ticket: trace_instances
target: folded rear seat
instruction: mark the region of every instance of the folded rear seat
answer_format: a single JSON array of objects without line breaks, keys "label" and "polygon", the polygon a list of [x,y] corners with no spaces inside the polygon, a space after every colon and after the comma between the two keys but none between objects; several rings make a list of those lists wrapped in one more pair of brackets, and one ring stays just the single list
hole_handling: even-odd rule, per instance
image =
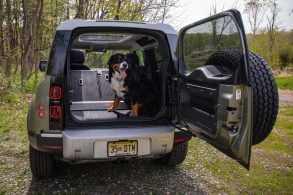
[{"label": "folded rear seat", "polygon": [[[90,69],[87,66],[83,65],[84,61],[84,56],[82,52],[76,50],[72,50],[71,55],[70,80],[69,78],[70,83],[69,85],[70,91],[71,107],[71,111],[98,111],[105,110],[109,107],[113,100],[115,95],[113,91],[110,86],[109,81],[108,68]],[[117,109],[129,109],[122,101]]]}]

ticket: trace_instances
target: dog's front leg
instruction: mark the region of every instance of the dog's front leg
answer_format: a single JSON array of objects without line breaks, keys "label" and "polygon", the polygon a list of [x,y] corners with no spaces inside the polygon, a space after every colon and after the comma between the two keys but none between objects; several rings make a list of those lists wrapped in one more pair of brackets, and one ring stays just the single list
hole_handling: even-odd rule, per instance
[{"label": "dog's front leg", "polygon": [[138,103],[135,103],[131,105],[131,109],[130,116],[133,117],[137,117],[138,115],[138,106],[139,108]]},{"label": "dog's front leg", "polygon": [[116,95],[115,96],[112,106],[108,108],[108,112],[114,112],[117,108],[121,100],[121,98]]},{"label": "dog's front leg", "polygon": [[130,116],[133,117],[138,117],[139,113],[139,109],[141,109],[142,105],[143,104],[136,103],[131,105],[131,109]]}]

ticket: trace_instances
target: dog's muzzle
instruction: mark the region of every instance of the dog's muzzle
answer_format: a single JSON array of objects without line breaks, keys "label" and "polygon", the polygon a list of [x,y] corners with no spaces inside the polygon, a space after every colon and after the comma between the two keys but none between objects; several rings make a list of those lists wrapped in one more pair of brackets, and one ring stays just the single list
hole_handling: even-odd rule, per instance
[{"label": "dog's muzzle", "polygon": [[124,79],[124,77],[125,79],[127,75],[126,71],[128,68],[128,64],[126,62],[122,62],[120,65],[119,71],[120,73],[120,77]]}]

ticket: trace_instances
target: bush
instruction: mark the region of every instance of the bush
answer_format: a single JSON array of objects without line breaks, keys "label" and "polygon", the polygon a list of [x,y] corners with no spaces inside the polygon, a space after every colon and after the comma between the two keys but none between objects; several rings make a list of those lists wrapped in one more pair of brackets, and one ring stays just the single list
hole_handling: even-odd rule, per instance
[{"label": "bush", "polygon": [[287,47],[281,49],[279,53],[280,62],[281,62],[280,68],[283,69],[287,67],[288,65],[293,63],[293,46],[291,45]]},{"label": "bush", "polygon": [[38,76],[37,80],[35,79],[35,75],[33,75],[28,79],[23,81],[23,83],[22,85],[21,76],[19,72],[13,73],[8,77],[5,75],[3,69],[0,68],[0,80],[3,82],[0,82],[0,93],[6,92],[19,91],[25,92],[28,93],[34,93],[36,89],[37,85],[40,80],[44,78],[44,73],[39,73]]}]

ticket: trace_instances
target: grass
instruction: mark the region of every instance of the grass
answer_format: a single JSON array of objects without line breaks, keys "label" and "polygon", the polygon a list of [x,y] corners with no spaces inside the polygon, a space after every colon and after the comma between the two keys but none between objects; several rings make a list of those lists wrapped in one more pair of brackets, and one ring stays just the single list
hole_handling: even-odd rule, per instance
[{"label": "grass", "polygon": [[[181,177],[182,181],[180,190],[193,189],[191,185],[186,180],[196,183],[200,183],[200,189],[204,192],[221,194],[225,193],[232,194],[292,194],[293,172],[293,106],[280,107],[280,109],[277,122],[274,129],[268,138],[263,142],[253,147],[251,166],[250,172],[243,168],[236,162],[227,157],[203,141],[195,138],[190,141],[188,155],[182,165],[174,169],[165,169],[151,165],[146,165],[151,169],[156,169],[157,171],[149,173],[152,179],[156,172],[162,172],[162,177],[172,184],[172,180],[165,178],[172,173],[172,177]],[[32,180],[29,168],[28,155],[28,143],[26,129],[26,114],[29,100],[24,92],[8,92],[0,94],[0,156],[0,194],[22,194],[34,189],[34,186],[44,187],[43,183],[36,183]],[[80,168],[79,172],[74,173],[74,168],[69,171],[73,176],[68,173],[64,178],[58,178],[54,180],[45,181],[47,186],[52,186],[57,192],[62,193],[61,184],[63,182],[74,180],[81,175],[94,175],[89,180],[93,185],[99,181],[101,187],[110,180],[115,180],[116,174],[113,178],[110,173],[104,177],[101,175],[92,174],[92,167],[87,167],[88,172],[84,172],[84,168]],[[117,168],[115,172],[120,172],[128,178],[134,177],[135,174],[130,171],[126,172]],[[158,188],[158,184],[154,184],[149,181],[144,181],[142,177],[139,184],[145,183],[152,189]],[[64,184],[65,189],[73,189],[77,185],[68,183]],[[159,181],[162,189],[164,189],[164,181],[154,179],[155,183]],[[125,187],[122,185],[116,184],[122,191]],[[84,181],[85,186],[87,179],[85,176]]]},{"label": "grass", "polygon": [[11,92],[5,92],[0,94],[0,149],[0,194],[13,194],[17,193],[24,192],[29,185],[29,178],[28,157],[28,139],[26,129],[26,114],[28,106],[28,100],[26,94],[23,92]]},{"label": "grass", "polygon": [[0,95],[0,122],[1,120],[0,127],[0,145],[1,149],[0,151],[0,155],[7,154],[14,154],[12,155],[27,153],[27,143],[26,120],[26,114],[28,106],[28,100],[25,93],[9,92],[5,92]]},{"label": "grass", "polygon": [[293,90],[293,76],[289,76],[287,77],[277,77],[275,78],[277,83],[278,88],[281,89],[286,89]]}]

